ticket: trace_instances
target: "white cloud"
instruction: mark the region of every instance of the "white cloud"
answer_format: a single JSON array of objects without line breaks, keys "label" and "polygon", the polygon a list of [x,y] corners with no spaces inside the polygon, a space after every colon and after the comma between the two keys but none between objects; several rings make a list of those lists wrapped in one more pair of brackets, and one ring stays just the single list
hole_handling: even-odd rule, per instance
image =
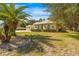
[{"label": "white cloud", "polygon": [[31,18],[34,19],[39,20],[40,18],[45,19],[49,18],[47,17],[49,16],[36,16],[38,17],[35,16]]},{"label": "white cloud", "polygon": [[32,15],[38,16],[42,16],[49,15],[49,13],[41,11],[34,11],[33,10]]},{"label": "white cloud", "polygon": [[[39,7],[34,7],[32,8],[27,8],[24,10],[23,11],[31,15],[32,17],[32,18],[36,19],[43,18],[49,18],[47,17],[51,14],[45,11],[48,9]],[[17,5],[18,7],[20,6],[18,5]]]},{"label": "white cloud", "polygon": [[16,8],[17,8],[21,6],[27,6],[29,7],[24,10],[23,11],[31,15],[32,17],[30,18],[35,19],[39,20],[37,19],[42,18],[48,19],[47,18],[49,17],[50,13],[46,12],[47,8],[45,7],[37,6],[33,7],[35,6],[32,7],[31,3],[29,6],[25,4],[16,4]]},{"label": "white cloud", "polygon": [[43,9],[39,8],[28,8],[25,10],[24,11],[30,14],[31,16],[32,14],[32,19],[34,19],[38,20],[39,18],[43,18],[47,19],[49,17],[50,13],[46,12],[46,8],[41,8]]},{"label": "white cloud", "polygon": [[50,15],[50,13],[46,12],[45,13],[46,9],[44,7],[43,9],[37,8],[33,8],[30,10],[31,14],[31,15],[36,16],[44,16],[42,15],[46,16],[44,15]]}]

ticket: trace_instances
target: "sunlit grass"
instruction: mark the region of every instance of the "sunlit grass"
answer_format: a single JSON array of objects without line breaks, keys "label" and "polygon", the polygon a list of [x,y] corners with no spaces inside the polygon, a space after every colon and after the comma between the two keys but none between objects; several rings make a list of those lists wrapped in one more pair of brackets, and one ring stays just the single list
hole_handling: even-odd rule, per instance
[{"label": "sunlit grass", "polygon": [[[51,39],[58,39],[62,41],[50,41],[51,44],[54,45],[55,47],[57,47],[56,49],[53,49],[52,55],[55,55],[56,54],[56,55],[61,55],[62,53],[66,53],[66,51],[63,51],[62,51],[67,49],[68,52],[70,52],[71,54],[73,54],[73,52],[70,52],[70,51],[72,51],[73,49],[75,49],[75,48],[79,50],[78,46],[79,47],[79,33],[77,32],[62,33],[62,32],[59,32],[57,33],[57,32],[17,32],[17,35],[22,35],[22,36],[25,36],[26,35],[28,36],[28,35],[42,35],[42,36],[50,36]],[[37,54],[37,55],[39,54],[39,55],[42,55],[38,52],[38,53],[35,53],[35,54],[30,52],[30,55],[34,54],[35,55]],[[62,52],[63,51],[63,52]]]},{"label": "sunlit grass", "polygon": [[[33,44],[31,48],[33,48],[33,50],[31,49],[30,48],[28,44],[28,49],[26,48],[26,50],[31,50],[30,51],[30,52],[23,53],[19,52],[19,53],[15,51],[16,52],[12,51],[14,52],[8,52],[11,54],[19,56],[24,55],[36,56],[49,55],[50,53],[48,52],[51,52],[51,55],[63,55],[67,54],[72,55],[72,54],[77,55],[74,53],[78,53],[79,49],[78,46],[79,48],[79,33],[77,32],[68,32],[70,33],[63,32],[65,33],[59,32],[16,32],[17,36],[25,37],[27,41],[28,40],[30,39],[34,40]],[[36,47],[40,46],[39,48],[43,48],[45,50],[42,52],[36,49]],[[51,44],[53,46],[52,51],[49,51],[51,50],[46,47],[51,47]],[[41,45],[39,45],[40,42]],[[5,51],[4,55],[6,53]],[[27,47],[27,45],[25,46]],[[53,40],[50,40],[51,39]]]}]

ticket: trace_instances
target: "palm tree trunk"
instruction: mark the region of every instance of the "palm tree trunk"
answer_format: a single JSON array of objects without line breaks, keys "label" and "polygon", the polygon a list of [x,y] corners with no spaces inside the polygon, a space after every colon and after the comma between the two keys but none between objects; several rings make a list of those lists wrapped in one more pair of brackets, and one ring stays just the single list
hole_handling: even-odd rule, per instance
[{"label": "palm tree trunk", "polygon": [[11,35],[9,33],[9,28],[7,24],[6,25],[5,23],[4,28],[5,39],[2,40],[3,44],[5,42],[9,42],[11,38]]},{"label": "palm tree trunk", "polygon": [[16,33],[16,29],[18,25],[18,21],[14,21],[13,24],[13,36],[17,36]]}]

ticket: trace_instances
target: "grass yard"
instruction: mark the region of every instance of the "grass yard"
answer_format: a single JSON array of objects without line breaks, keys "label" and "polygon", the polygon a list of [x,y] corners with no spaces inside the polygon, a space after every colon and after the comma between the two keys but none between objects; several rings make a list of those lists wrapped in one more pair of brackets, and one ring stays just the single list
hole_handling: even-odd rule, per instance
[{"label": "grass yard", "polygon": [[[33,56],[42,56],[40,55],[45,56],[56,56],[54,55],[58,56],[56,55],[60,56],[61,55],[66,56],[64,55],[68,56],[67,55],[69,56],[72,55],[70,56],[75,55],[79,55],[79,33],[76,32],[64,33],[59,32],[61,33],[51,32],[17,32],[17,35],[22,37],[26,38],[25,41],[26,39],[25,44],[26,43],[28,40],[29,44],[24,45],[20,47],[19,48],[21,49],[17,49],[12,51],[6,51],[8,52],[1,50],[0,51],[0,55],[16,55],[14,56],[19,55],[25,55],[28,56],[26,55]],[[22,44],[21,45],[25,43],[23,43],[22,42],[22,41],[25,42],[20,38],[15,38],[18,40],[21,39],[21,41],[15,43],[17,43],[17,45],[20,43],[22,43]],[[31,40],[29,43],[30,38]],[[13,40],[15,41],[17,41],[15,40]],[[20,52],[17,52],[18,51]],[[25,52],[26,51],[28,52]]]},{"label": "grass yard", "polygon": [[[45,37],[45,36],[49,36],[48,39],[52,39],[52,40],[49,40],[43,43],[43,42],[41,43],[44,50],[44,53],[42,52],[42,55],[79,55],[79,33],[76,32],[70,32],[70,33],[56,33],[54,32],[54,33],[53,32],[30,32],[30,33],[23,33],[22,31],[21,33],[18,32],[17,35],[21,35],[22,36],[26,35],[27,37],[28,35],[38,35],[38,37],[35,38],[38,38],[41,35],[42,37],[41,37],[41,40],[44,40],[42,39],[43,38],[43,35]],[[35,55],[33,54],[34,52],[33,53],[30,52],[30,54],[28,53],[28,55],[31,55],[32,54],[32,55]],[[36,54],[38,55],[40,55],[41,53],[37,52]],[[48,45],[47,43],[49,43]],[[50,45],[51,44],[51,45]]]}]

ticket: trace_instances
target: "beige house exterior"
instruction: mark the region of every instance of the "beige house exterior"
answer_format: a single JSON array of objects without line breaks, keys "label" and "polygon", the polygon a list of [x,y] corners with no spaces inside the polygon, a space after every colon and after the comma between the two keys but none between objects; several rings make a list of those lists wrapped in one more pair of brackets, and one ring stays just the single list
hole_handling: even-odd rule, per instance
[{"label": "beige house exterior", "polygon": [[20,28],[22,27],[18,28],[17,27],[17,31],[23,31],[27,32],[36,31],[58,31],[56,32],[60,31],[64,30],[63,29],[62,25],[57,23],[53,21],[47,20],[48,21],[37,22],[32,25],[25,26],[27,27],[25,28]]},{"label": "beige house exterior", "polygon": [[56,29],[56,22],[53,22],[49,20],[46,21],[38,22],[37,22],[33,24],[31,29],[37,31],[55,31]]}]

